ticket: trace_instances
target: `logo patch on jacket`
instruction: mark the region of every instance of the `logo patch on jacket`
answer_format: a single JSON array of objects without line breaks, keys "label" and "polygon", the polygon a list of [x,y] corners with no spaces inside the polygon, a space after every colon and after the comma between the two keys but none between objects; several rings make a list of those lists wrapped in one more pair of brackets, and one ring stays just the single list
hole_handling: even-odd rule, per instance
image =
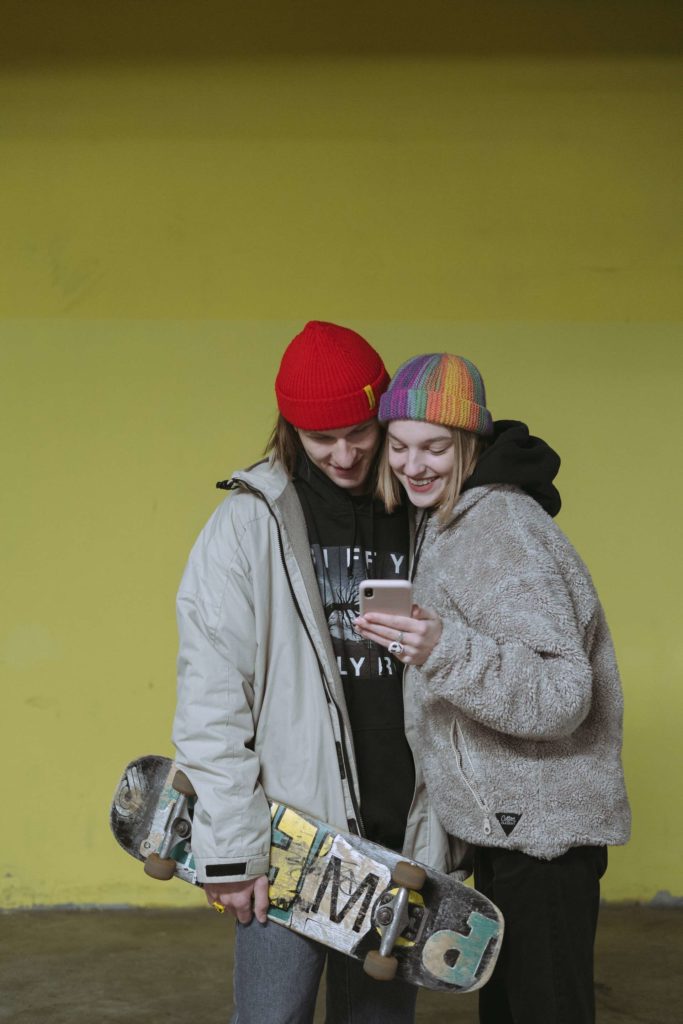
[{"label": "logo patch on jacket", "polygon": [[495,815],[507,837],[510,835],[518,823],[522,815],[508,812],[500,812]]}]

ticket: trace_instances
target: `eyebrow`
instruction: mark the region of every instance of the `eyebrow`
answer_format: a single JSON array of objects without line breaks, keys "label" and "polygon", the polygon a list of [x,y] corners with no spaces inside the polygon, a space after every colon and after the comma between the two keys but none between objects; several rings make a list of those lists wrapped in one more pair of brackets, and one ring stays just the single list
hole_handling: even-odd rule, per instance
[{"label": "eyebrow", "polygon": [[[429,439],[419,443],[418,446],[422,448],[426,447],[446,441],[450,442],[452,440],[451,435],[444,434]],[[406,442],[395,435],[389,430],[387,433],[389,440],[393,441],[399,444],[406,446]]]}]

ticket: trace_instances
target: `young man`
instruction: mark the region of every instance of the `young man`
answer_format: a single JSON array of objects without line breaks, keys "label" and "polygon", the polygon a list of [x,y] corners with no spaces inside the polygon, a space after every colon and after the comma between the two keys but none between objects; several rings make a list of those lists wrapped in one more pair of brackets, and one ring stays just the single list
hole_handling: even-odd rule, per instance
[{"label": "young man", "polygon": [[234,492],[213,514],[193,548],[178,596],[179,654],[178,704],[174,727],[177,763],[190,778],[198,794],[193,833],[193,851],[209,904],[220,901],[237,919],[234,992],[238,1024],[301,1024],[312,1020],[319,981],[327,960],[327,1024],[406,1024],[414,1019],[415,988],[399,982],[388,984],[369,980],[359,963],[266,921],[271,823],[267,798],[278,800],[444,870],[458,868],[460,849],[449,841],[425,799],[410,748],[412,716],[403,705],[401,663],[354,632],[359,581],[366,578],[408,578],[410,537],[405,505],[390,514],[373,497],[380,432],[376,417],[379,400],[390,380],[380,357],[356,332],[331,324],[311,321],[286,349],[275,384],[280,416],[269,446],[270,458],[218,485]]}]

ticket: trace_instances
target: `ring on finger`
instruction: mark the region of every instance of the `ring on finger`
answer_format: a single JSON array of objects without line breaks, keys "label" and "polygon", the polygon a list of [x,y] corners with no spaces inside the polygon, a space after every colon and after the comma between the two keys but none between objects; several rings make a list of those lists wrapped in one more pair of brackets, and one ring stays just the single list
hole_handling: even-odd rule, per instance
[{"label": "ring on finger", "polygon": [[397,656],[403,653],[404,647],[402,643],[395,641],[393,641],[389,644],[388,649],[389,653]]},{"label": "ring on finger", "polygon": [[211,907],[217,912],[221,914],[225,912],[225,908],[223,904],[217,901],[211,902]]}]

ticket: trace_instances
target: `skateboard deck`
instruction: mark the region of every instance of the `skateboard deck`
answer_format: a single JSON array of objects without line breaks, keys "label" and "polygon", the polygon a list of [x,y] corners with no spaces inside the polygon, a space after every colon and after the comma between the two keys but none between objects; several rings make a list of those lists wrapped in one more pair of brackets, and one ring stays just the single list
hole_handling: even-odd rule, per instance
[{"label": "skateboard deck", "polygon": [[[271,802],[271,837],[268,920],[363,961],[367,972],[377,978],[397,977],[416,985],[442,991],[465,992],[480,988],[490,977],[500,949],[504,927],[501,912],[480,892],[424,865],[406,861],[401,855],[362,838],[341,831],[281,803]],[[168,867],[155,877],[177,877],[200,888],[191,847],[191,829],[194,798],[190,785],[183,794],[174,788],[174,781],[183,790],[174,762],[162,756],[146,756],[129,763],[118,783],[111,808],[110,823],[115,838],[125,851],[146,864],[151,875],[154,862]]]}]

